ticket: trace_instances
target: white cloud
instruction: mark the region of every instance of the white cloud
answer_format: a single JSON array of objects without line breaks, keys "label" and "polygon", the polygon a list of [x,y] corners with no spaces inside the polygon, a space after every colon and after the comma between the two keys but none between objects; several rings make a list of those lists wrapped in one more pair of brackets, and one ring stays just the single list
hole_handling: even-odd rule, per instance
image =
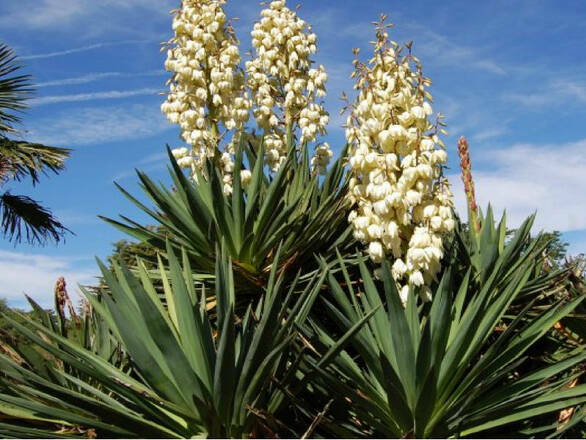
[{"label": "white cloud", "polygon": [[4,28],[16,27],[36,29],[46,27],[53,27],[68,23],[76,19],[84,14],[88,2],[76,0],[42,0],[40,1],[29,1],[13,3],[12,8],[8,7],[8,12],[5,11],[0,19],[0,26]]},{"label": "white cloud", "polygon": [[146,39],[142,40],[127,40],[111,42],[104,42],[58,51],[22,56],[18,58],[25,60],[43,59],[50,58],[84,52],[101,49],[107,47],[134,44],[152,43],[155,39]]},{"label": "white cloud", "polygon": [[136,177],[136,168],[144,172],[160,171],[170,164],[167,152],[166,152],[154,153],[149,155],[136,162],[133,166],[128,166],[122,171],[116,174],[112,177],[108,179],[108,183],[119,182],[130,177]]},{"label": "white cloud", "polygon": [[503,118],[503,113],[496,111],[494,107],[483,104],[482,98],[473,93],[465,93],[455,95],[437,92],[434,96],[434,110],[446,116],[447,130],[449,134],[448,139],[448,144],[455,149],[456,140],[463,135],[468,138],[473,146],[492,144],[500,137],[511,132],[512,114],[507,118]]},{"label": "white cloud", "polygon": [[31,105],[36,106],[67,102],[78,102],[94,100],[103,100],[120,99],[137,96],[151,95],[155,95],[161,91],[153,88],[143,88],[143,89],[120,91],[111,91],[88,93],[63,95],[47,96],[30,100]]},{"label": "white cloud", "polygon": [[474,134],[470,139],[474,141],[481,142],[486,140],[495,138],[507,133],[508,129],[501,127],[495,127],[489,129],[483,130]]},{"label": "white cloud", "polygon": [[[432,60],[435,65],[449,66],[459,69],[474,69],[498,75],[503,75],[507,73],[508,67],[486,55],[482,55],[485,48],[462,45],[418,22],[409,21],[407,17],[403,17],[399,14],[393,14],[393,20],[400,24],[390,32],[391,38],[399,42],[398,34],[405,38],[415,40],[414,51],[417,56],[426,60]],[[358,46],[364,45],[369,41],[373,40],[375,32],[372,23],[367,21],[356,21],[348,22],[347,17],[343,16],[340,9],[335,7],[323,9],[321,14],[314,17],[308,18],[319,35],[328,33],[334,42],[338,41],[340,37],[353,39]],[[343,26],[339,25],[343,21],[345,22]],[[370,49],[366,53],[370,53]]]},{"label": "white cloud", "polygon": [[[416,22],[409,22],[405,19],[400,21],[401,25],[397,27],[397,31],[401,31],[405,37],[415,41],[414,50],[417,56],[426,60],[432,60],[435,65],[449,66],[459,69],[475,69],[498,75],[506,75],[507,69],[502,64],[487,56],[482,56],[483,48],[466,46],[455,42],[446,36],[431,30],[426,26]],[[366,41],[373,38],[373,29],[369,23],[355,23],[342,29],[334,28],[337,33],[342,32],[346,35],[354,36],[358,41]]]},{"label": "white cloud", "polygon": [[566,105],[574,103],[586,103],[586,83],[581,82],[570,79],[559,79],[550,82],[538,92],[520,93],[518,92],[506,93],[501,96],[504,101],[516,103],[528,107],[535,107],[540,108],[544,106],[559,105]]},{"label": "white cloud", "polygon": [[518,104],[529,107],[541,107],[550,104],[554,99],[553,97],[548,95],[544,93],[526,93],[526,94],[515,92],[503,94],[503,99],[506,101]]},{"label": "white cloud", "polygon": [[168,159],[168,154],[165,150],[165,152],[159,153],[154,153],[147,156],[142,159],[138,162],[138,165],[150,165],[156,163],[158,163],[164,161],[166,162]]},{"label": "white cloud", "polygon": [[71,228],[76,225],[95,225],[100,223],[99,218],[95,215],[81,213],[71,209],[60,209],[53,212],[55,216],[58,220],[69,228]]},{"label": "white cloud", "polygon": [[586,85],[585,83],[567,79],[562,80],[560,79],[552,82],[552,90],[557,90],[561,94],[574,98],[581,102],[586,102]]},{"label": "white cloud", "polygon": [[95,283],[98,271],[92,267],[84,267],[79,265],[80,260],[76,258],[58,257],[39,254],[27,254],[0,250],[0,278],[2,282],[0,286],[0,298],[5,298],[12,304],[23,304],[24,294],[28,295],[43,306],[51,305],[53,298],[53,289],[58,278],[62,276],[66,278],[68,292],[74,302],[80,298],[78,284],[86,285]]},{"label": "white cloud", "polygon": [[[135,168],[148,174],[151,174],[155,172],[164,170],[166,165],[170,165],[168,161],[161,160],[161,162],[157,163],[151,163],[147,165],[136,165]],[[119,183],[123,180],[130,178],[136,178],[137,174],[134,168],[132,169],[126,169],[120,172],[109,178],[108,177],[107,183],[110,184],[114,183]]]},{"label": "white cloud", "polygon": [[[586,229],[586,217],[584,209],[586,203],[586,139],[572,143],[555,145],[516,144],[509,148],[486,150],[477,154],[471,150],[473,174],[478,202],[484,209],[490,203],[499,212],[506,208],[510,226],[517,226],[529,215],[537,210],[536,229],[571,231]],[[462,182],[458,175],[453,175],[450,179],[454,185],[454,192],[459,212],[464,216],[467,211]]]},{"label": "white cloud", "polygon": [[78,109],[74,112],[62,112],[54,116],[39,119],[30,124],[29,136],[30,140],[51,145],[72,146],[72,147],[132,139],[146,138],[163,132],[172,128],[160,111],[157,106],[136,104],[131,106],[112,106],[96,108],[84,108]]},{"label": "white cloud", "polygon": [[85,84],[94,82],[109,78],[130,78],[134,77],[157,76],[165,75],[167,73],[163,70],[155,70],[157,71],[132,73],[118,72],[103,72],[86,74],[78,77],[66,78],[48,81],[35,84],[35,88],[39,88],[57,86],[63,86]]},{"label": "white cloud", "polygon": [[451,66],[458,69],[470,68],[498,75],[504,75],[507,73],[504,67],[496,61],[487,57],[483,57],[479,48],[468,47],[455,43],[445,36],[430,30],[422,25],[414,23],[410,23],[406,27],[414,29],[417,34],[417,43],[415,46],[416,54],[433,59],[434,64]]},{"label": "white cloud", "polygon": [[60,86],[73,85],[84,84],[93,82],[108,78],[120,77],[121,73],[119,72],[105,72],[101,73],[93,73],[77,77],[71,78],[66,78],[62,79],[43,82],[34,85],[37,88],[49,87],[56,86]]},{"label": "white cloud", "polygon": [[[111,18],[123,13],[135,13],[141,10],[153,11],[161,14],[166,14],[168,10],[178,5],[175,0],[102,0],[98,1],[92,0],[22,0],[8,5],[0,18],[0,28],[12,28],[41,30],[54,29],[62,29],[68,26],[73,26],[77,27],[88,20],[107,17]],[[107,21],[95,20],[103,27],[111,23]]]}]

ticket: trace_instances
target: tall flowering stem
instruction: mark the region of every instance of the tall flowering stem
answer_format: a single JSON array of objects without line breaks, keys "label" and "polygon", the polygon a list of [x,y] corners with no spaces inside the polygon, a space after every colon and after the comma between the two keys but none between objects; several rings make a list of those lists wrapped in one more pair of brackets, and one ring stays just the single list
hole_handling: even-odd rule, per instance
[{"label": "tall flowering stem", "polygon": [[391,25],[385,24],[386,16],[382,16],[380,22],[376,24],[376,39],[373,58],[366,64],[356,59],[354,76],[359,96],[348,118],[346,135],[350,146],[349,162],[353,176],[350,182],[350,199],[354,206],[349,218],[354,230],[355,238],[368,245],[368,252],[373,262],[378,263],[389,257],[393,259],[392,274],[400,289],[401,299],[406,302],[411,288],[416,289],[424,300],[432,298],[429,286],[441,268],[440,262],[444,255],[442,235],[454,229],[452,196],[447,179],[443,176],[443,167],[447,160],[447,154],[438,134],[443,131],[440,115],[436,121],[430,122],[432,97],[426,89],[431,81],[423,76],[421,63],[411,52],[411,44],[403,48],[389,39],[387,30]]},{"label": "tall flowering stem", "polygon": [[180,125],[182,138],[190,147],[173,150],[180,166],[191,169],[195,177],[203,168],[206,158],[213,158],[223,173],[226,193],[231,192],[232,171],[234,166],[232,158],[239,133],[248,119],[251,103],[246,94],[244,72],[238,67],[241,60],[237,40],[223,10],[224,0],[183,0],[180,9],[176,10],[173,22],[174,37],[169,41],[165,68],[173,74],[169,82],[170,91],[162,109],[169,121]]},{"label": "tall flowering stem", "polygon": [[[288,8],[284,0],[274,0],[261,13],[261,20],[256,23],[251,33],[254,50],[254,58],[245,64],[248,75],[248,85],[252,93],[254,104],[254,115],[259,127],[264,129],[267,161],[272,170],[276,171],[285,160],[289,146],[286,142],[288,132],[294,132],[299,128],[301,144],[316,141],[318,136],[325,134],[325,129],[329,119],[329,115],[317,99],[326,96],[325,85],[328,78],[323,65],[313,69],[310,56],[317,51],[316,43],[317,39],[310,26],[298,16],[296,12]],[[312,162],[315,173],[323,174],[332,154],[328,143],[318,144]]]},{"label": "tall flowering stem", "polygon": [[468,141],[463,135],[458,142],[458,151],[460,159],[460,165],[462,177],[470,215],[470,226],[475,228],[476,232],[480,232],[481,226],[478,216],[478,209],[476,201],[474,183],[472,173]]}]

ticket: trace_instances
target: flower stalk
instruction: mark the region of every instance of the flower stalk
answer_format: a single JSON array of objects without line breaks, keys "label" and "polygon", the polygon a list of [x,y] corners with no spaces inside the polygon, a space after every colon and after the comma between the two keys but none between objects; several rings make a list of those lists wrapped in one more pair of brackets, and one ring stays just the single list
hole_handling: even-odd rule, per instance
[{"label": "flower stalk", "polygon": [[458,151],[460,159],[461,176],[464,186],[470,218],[469,219],[470,227],[473,227],[476,232],[480,232],[481,226],[478,216],[478,209],[476,201],[474,183],[472,173],[470,156],[469,151],[469,145],[467,139],[463,136],[461,136],[458,142]]}]

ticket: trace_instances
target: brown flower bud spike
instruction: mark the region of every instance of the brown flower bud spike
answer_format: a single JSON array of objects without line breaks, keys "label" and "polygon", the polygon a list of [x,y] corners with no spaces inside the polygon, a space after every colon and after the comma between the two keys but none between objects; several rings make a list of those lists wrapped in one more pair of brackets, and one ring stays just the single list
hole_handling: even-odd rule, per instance
[{"label": "brown flower bud spike", "polygon": [[460,164],[463,182],[470,214],[469,222],[472,227],[473,225],[477,233],[481,231],[481,225],[478,216],[478,209],[476,201],[474,183],[472,175],[468,141],[463,135],[458,142],[458,151],[460,159]]}]

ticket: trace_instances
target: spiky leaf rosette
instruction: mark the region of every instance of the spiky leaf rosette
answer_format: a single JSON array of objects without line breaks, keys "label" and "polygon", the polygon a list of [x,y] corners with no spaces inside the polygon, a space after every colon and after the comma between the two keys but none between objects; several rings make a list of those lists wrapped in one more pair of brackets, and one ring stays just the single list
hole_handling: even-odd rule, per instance
[{"label": "spiky leaf rosette", "polygon": [[218,252],[215,273],[217,287],[213,308],[206,298],[205,292],[196,290],[187,253],[183,251],[181,264],[170,247],[167,252],[169,269],[158,267],[164,282],[164,301],[156,294],[151,277],[143,266],[136,277],[125,268],[115,264],[113,273],[100,264],[110,292],[98,298],[88,292],[86,296],[97,314],[107,323],[116,339],[122,341],[131,361],[133,374],[122,371],[100,356],[45,325],[30,321],[26,326],[9,320],[20,333],[55,359],[74,368],[77,373],[54,369],[50,378],[43,373],[41,364],[22,364],[5,354],[0,356],[3,374],[0,378],[0,435],[24,437],[84,437],[90,434],[99,438],[224,437],[258,436],[263,425],[257,414],[273,414],[283,401],[283,393],[272,383],[272,377],[278,375],[281,382],[288,375],[294,375],[298,364],[289,348],[298,326],[302,325],[319,291],[326,274],[316,275],[301,295],[294,294],[296,282],[286,290],[274,264],[266,288],[259,288],[260,303],[238,315],[235,310],[235,289],[231,262],[225,251]]},{"label": "spiky leaf rosette", "polygon": [[[462,437],[484,435],[526,437],[535,433],[556,435],[556,429],[566,426],[555,422],[559,410],[586,403],[586,385],[567,387],[581,373],[586,357],[583,347],[576,348],[550,363],[537,365],[528,354],[559,321],[569,316],[584,298],[578,297],[557,301],[549,308],[535,312],[530,303],[511,315],[512,306],[524,295],[532,294],[534,298],[550,293],[552,285],[537,270],[543,262],[537,249],[528,249],[532,217],[519,230],[509,243],[503,245],[489,264],[468,267],[462,277],[460,265],[466,257],[453,258],[443,273],[430,305],[422,308],[417,306],[415,298],[410,296],[405,308],[401,305],[389,263],[383,263],[380,283],[373,277],[364,264],[360,264],[361,282],[355,283],[345,277],[328,276],[332,298],[322,297],[323,304],[342,332],[355,331],[354,337],[336,340],[317,323],[306,327],[307,343],[323,354],[306,365],[307,378],[330,399],[333,392],[339,402],[348,402],[330,413],[330,421],[323,426],[334,435],[376,437]],[[487,237],[482,243],[484,254],[492,246]],[[374,314],[363,327],[356,326],[369,314]],[[347,264],[339,262],[343,273],[348,271]]]},{"label": "spiky leaf rosette", "polygon": [[[299,159],[292,148],[288,158],[273,178],[265,173],[264,140],[243,137],[236,159],[234,172],[235,180],[233,193],[229,196],[223,193],[221,176],[212,165],[208,165],[209,178],[193,181],[185,177],[173,158],[170,172],[174,185],[174,190],[155,184],[146,174],[138,172],[143,190],[154,203],[156,208],[150,208],[121,188],[122,192],[134,203],[153,218],[162,228],[143,226],[123,216],[123,221],[106,220],[121,230],[164,253],[167,238],[175,248],[185,247],[195,268],[203,277],[209,279],[213,271],[216,244],[224,240],[228,252],[234,260],[240,292],[246,292],[246,286],[264,285],[274,263],[278,244],[282,242],[281,259],[277,264],[286,277],[294,276],[300,269],[306,276],[319,267],[315,259],[315,254],[332,255],[337,247],[341,252],[352,251],[354,242],[347,221],[346,182],[341,158],[334,164],[321,182],[312,176],[306,150]],[[252,169],[251,182],[244,188],[240,183],[244,153]]]}]

